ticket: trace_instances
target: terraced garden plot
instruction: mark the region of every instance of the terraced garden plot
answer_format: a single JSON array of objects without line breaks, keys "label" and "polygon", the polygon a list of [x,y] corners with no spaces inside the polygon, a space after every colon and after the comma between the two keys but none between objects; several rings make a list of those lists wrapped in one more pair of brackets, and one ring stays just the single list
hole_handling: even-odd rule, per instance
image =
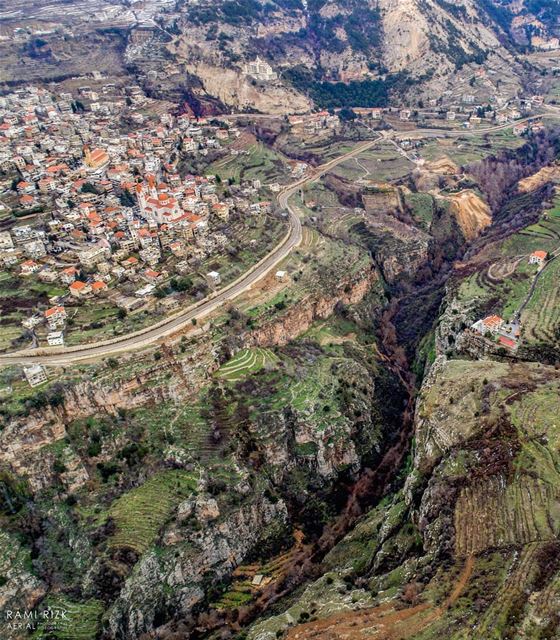
[{"label": "terraced garden plot", "polygon": [[558,440],[560,445],[560,380],[556,379],[551,381],[546,385],[531,393],[525,393],[510,406],[509,411],[513,424],[530,437],[538,436],[546,432],[548,441],[553,443],[550,445],[554,448],[554,441]]},{"label": "terraced garden plot", "polygon": [[[381,142],[379,147],[368,150],[357,156],[361,165],[370,172],[371,178],[382,182],[398,179],[408,174],[414,166],[414,164],[398,152],[393,145],[387,142]],[[354,168],[356,167],[353,160],[352,161]]]},{"label": "terraced garden plot", "polygon": [[235,581],[231,588],[226,592],[222,596],[216,604],[216,609],[220,610],[225,609],[232,609],[248,603],[253,599],[254,590],[250,580],[245,580],[241,581]]},{"label": "terraced garden plot", "polygon": [[340,215],[333,215],[329,217],[329,222],[326,228],[327,232],[335,236],[339,236],[344,233],[348,232],[351,228],[363,221],[363,215],[359,213],[355,213],[354,211],[348,211]]},{"label": "terraced garden plot", "polygon": [[331,317],[328,321],[317,322],[306,332],[300,337],[305,340],[315,341],[323,346],[326,345],[339,344],[349,341],[354,341],[356,338],[356,327],[352,322],[344,320],[340,318],[335,318]]},{"label": "terraced garden plot", "polygon": [[[536,474],[552,487],[560,487],[560,380],[555,380],[531,393],[524,394],[509,408],[512,424],[519,430],[522,447],[515,460],[515,466],[517,470]],[[557,492],[560,498],[560,488]],[[560,523],[558,527],[560,534]]]},{"label": "terraced garden plot", "polygon": [[108,515],[114,519],[117,529],[116,533],[109,539],[109,548],[126,548],[131,549],[141,554],[149,548],[155,541],[161,527],[166,521],[178,503],[192,494],[196,489],[197,483],[195,478],[189,473],[179,470],[161,471],[148,480],[142,485],[121,496],[110,507]]},{"label": "terraced garden plot", "polygon": [[541,545],[537,543],[532,543],[524,547],[512,571],[495,597],[492,604],[485,612],[477,626],[476,631],[468,636],[468,640],[475,640],[479,638],[484,638],[490,640],[499,640],[503,637],[500,631],[507,626],[507,621],[513,609],[519,605],[520,599],[525,601],[527,596],[526,592],[535,577],[538,565],[536,561],[536,557]]},{"label": "terraced garden plot", "polygon": [[560,326],[560,258],[549,264],[538,280],[533,296],[522,314],[523,338],[529,342],[556,342],[555,332]]},{"label": "terraced garden plot", "polygon": [[560,246],[560,198],[556,196],[555,203],[555,207],[542,216],[539,222],[524,229],[505,240],[502,244],[502,253],[509,256],[528,255],[537,250],[549,251],[552,252]]},{"label": "terraced garden plot", "polygon": [[457,502],[455,511],[456,553],[461,557],[484,552],[488,549],[504,547],[517,544],[527,544],[531,542],[555,539],[555,531],[549,515],[557,498],[555,490],[549,485],[528,476],[523,476],[508,485],[504,477],[498,476],[479,482],[463,489]]},{"label": "terraced garden plot", "polygon": [[529,265],[527,259],[521,259],[509,276],[500,281],[490,277],[488,269],[476,272],[462,283],[459,290],[459,298],[466,301],[478,299],[482,301],[493,299],[497,300],[494,311],[508,320],[517,312],[528,294],[534,277],[537,271],[535,266]]},{"label": "terraced garden plot", "polygon": [[48,608],[66,613],[65,618],[55,620],[48,624],[42,624],[33,636],[33,640],[42,640],[43,638],[51,640],[94,640],[98,635],[101,619],[104,610],[102,601],[92,599],[82,603],[76,603],[62,596],[57,598],[50,599],[45,603],[41,603],[41,610]]},{"label": "terraced garden plot", "polygon": [[257,372],[268,366],[273,366],[278,363],[278,358],[271,350],[260,348],[242,349],[229,361],[218,370],[215,376],[228,382],[237,382],[252,374]]},{"label": "terraced garden plot", "polygon": [[296,532],[296,543],[292,548],[271,560],[262,566],[258,564],[248,565],[241,565],[234,571],[233,576],[234,580],[231,586],[222,596],[216,604],[216,609],[230,609],[249,603],[260,590],[264,584],[260,587],[252,584],[252,580],[256,575],[260,574],[267,578],[267,584],[270,580],[274,581],[281,577],[287,566],[291,564],[296,554],[300,550],[302,538]]},{"label": "terraced garden plot", "polygon": [[235,181],[259,179],[269,181],[277,180],[288,174],[280,156],[261,143],[256,143],[247,148],[248,154],[243,154],[236,156],[228,156],[216,162],[208,167],[206,173],[214,173],[220,176],[224,181],[232,177]]}]

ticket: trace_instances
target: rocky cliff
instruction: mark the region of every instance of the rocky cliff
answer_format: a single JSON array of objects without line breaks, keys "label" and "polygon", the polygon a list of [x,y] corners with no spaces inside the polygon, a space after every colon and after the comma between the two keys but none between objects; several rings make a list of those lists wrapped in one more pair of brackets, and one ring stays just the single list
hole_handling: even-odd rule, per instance
[{"label": "rocky cliff", "polygon": [[[7,20],[7,32],[21,36],[21,28],[43,28],[46,45],[43,50],[54,53],[42,59],[32,58],[33,40],[27,45],[3,44],[8,64],[2,80],[12,82],[80,73],[85,67],[81,61],[94,56],[103,70],[135,74],[151,94],[186,103],[197,110],[208,111],[226,106],[236,110],[255,110],[274,114],[307,110],[312,102],[324,102],[325,95],[319,83],[336,81],[363,83],[373,102],[385,101],[400,72],[417,84],[414,103],[421,97],[437,97],[458,83],[456,71],[468,68],[471,74],[482,64],[503,77],[500,93],[514,96],[523,82],[526,71],[515,56],[515,47],[553,48],[558,35],[557,12],[554,8],[537,9],[534,2],[505,5],[494,0],[465,0],[459,4],[438,0],[371,0],[367,2],[326,0],[311,3],[220,0],[216,2],[203,1],[195,3],[147,3],[140,8],[118,5],[107,10],[103,1],[97,9],[84,6],[85,13],[56,10],[47,21],[40,3],[24,13],[16,11]],[[245,66],[259,57],[271,65],[276,76],[249,74]],[[398,82],[392,99],[410,102]],[[58,21],[64,25],[61,32],[52,27]]]}]

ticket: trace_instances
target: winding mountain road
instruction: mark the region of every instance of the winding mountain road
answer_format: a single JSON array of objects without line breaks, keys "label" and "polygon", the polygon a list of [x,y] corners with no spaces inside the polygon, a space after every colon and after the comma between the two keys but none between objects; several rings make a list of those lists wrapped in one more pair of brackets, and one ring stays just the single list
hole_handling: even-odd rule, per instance
[{"label": "winding mountain road", "polygon": [[288,212],[289,230],[282,240],[271,252],[239,278],[201,301],[147,328],[114,339],[70,347],[58,347],[21,350],[10,354],[0,355],[0,365],[28,364],[37,363],[53,366],[63,366],[115,355],[119,353],[141,349],[190,325],[194,320],[198,322],[213,311],[236,298],[262,279],[281,263],[302,240],[302,225],[298,213],[289,203],[291,196],[304,185],[314,182],[331,169],[350,158],[367,150],[377,143],[377,138],[358,145],[350,151],[316,168],[313,173],[285,187],[278,195],[279,205]]},{"label": "winding mountain road", "polygon": [[[238,279],[212,294],[203,300],[182,310],[171,316],[146,328],[113,339],[69,347],[59,347],[28,349],[0,355],[0,365],[19,365],[37,363],[54,366],[64,366],[111,356],[124,352],[138,350],[179,331],[192,323],[201,320],[215,310],[238,297],[267,275],[285,259],[302,240],[302,225],[299,215],[289,202],[290,198],[302,187],[315,181],[336,166],[366,151],[383,139],[390,141],[400,150],[394,139],[416,136],[431,138],[481,135],[511,128],[515,124],[532,120],[535,116],[511,123],[475,130],[457,130],[420,128],[404,132],[382,132],[375,139],[360,143],[350,151],[316,168],[313,173],[283,188],[278,195],[278,201],[281,207],[287,211],[290,229],[278,245],[258,263],[252,267]],[[545,114],[558,116],[560,111],[549,111]]]}]

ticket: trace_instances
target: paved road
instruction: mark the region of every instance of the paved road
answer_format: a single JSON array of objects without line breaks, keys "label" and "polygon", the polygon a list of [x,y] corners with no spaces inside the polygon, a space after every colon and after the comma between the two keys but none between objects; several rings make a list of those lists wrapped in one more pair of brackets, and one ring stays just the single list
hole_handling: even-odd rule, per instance
[{"label": "paved road", "polygon": [[262,260],[237,280],[204,300],[155,325],[113,340],[103,341],[89,345],[61,348],[28,349],[5,355],[0,355],[0,364],[24,364],[39,363],[49,365],[66,365],[110,356],[126,351],[137,350],[170,335],[191,324],[193,320],[199,321],[216,309],[231,301],[250,288],[280,264],[302,240],[302,225],[298,213],[289,203],[290,197],[303,186],[314,181],[337,165],[375,145],[377,140],[360,143],[352,150],[320,166],[310,175],[299,180],[284,188],[278,195],[279,205],[287,211],[290,229],[279,245]]},{"label": "paved road", "polygon": [[[249,289],[281,263],[302,240],[302,225],[298,214],[289,203],[289,198],[304,185],[313,182],[332,168],[376,145],[382,137],[389,139],[415,136],[424,137],[453,137],[484,134],[509,129],[515,124],[532,120],[535,116],[511,123],[476,130],[416,129],[404,132],[384,132],[375,139],[360,144],[350,151],[318,167],[312,174],[284,188],[278,195],[279,205],[287,210],[290,230],[280,244],[260,262],[237,280],[195,305],[191,306],[172,316],[143,330],[118,338],[93,344],[62,348],[61,347],[24,350],[0,356],[0,365],[40,363],[48,365],[66,365],[110,356],[123,352],[142,348],[174,333],[189,325],[194,320],[199,321],[216,309],[233,300]],[[548,111],[547,115],[558,115],[557,112]]]}]

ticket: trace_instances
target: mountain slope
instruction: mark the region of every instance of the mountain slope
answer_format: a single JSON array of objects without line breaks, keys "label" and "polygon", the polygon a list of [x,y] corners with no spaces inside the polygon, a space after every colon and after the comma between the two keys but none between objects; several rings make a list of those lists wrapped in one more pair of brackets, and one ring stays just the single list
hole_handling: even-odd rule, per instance
[{"label": "mountain slope", "polygon": [[[480,67],[488,98],[496,93],[496,82],[503,99],[517,94],[527,72],[516,55],[516,47],[523,51],[529,41],[548,47],[558,30],[556,5],[549,2],[501,3],[496,0],[463,0],[459,3],[446,0],[274,0],[202,0],[196,3],[159,1],[143,5],[116,4],[109,9],[102,0],[87,8],[76,2],[53,7],[47,12],[41,1],[0,16],[4,38],[0,43],[0,53],[6,61],[0,81],[18,83],[87,73],[89,58],[99,53],[98,69],[107,73],[133,73],[152,95],[186,103],[204,113],[228,108],[281,114],[308,110],[314,103],[318,108],[333,106],[323,97],[331,82],[360,83],[339,86],[340,102],[355,106],[379,106],[391,102],[411,103],[457,93],[460,82],[470,79]],[[258,57],[270,64],[277,77],[261,78],[247,72],[246,65]],[[357,89],[365,90],[366,100],[356,104]],[[41,33],[40,48],[36,47],[36,33]],[[111,54],[106,66],[102,59],[109,50]]]}]

